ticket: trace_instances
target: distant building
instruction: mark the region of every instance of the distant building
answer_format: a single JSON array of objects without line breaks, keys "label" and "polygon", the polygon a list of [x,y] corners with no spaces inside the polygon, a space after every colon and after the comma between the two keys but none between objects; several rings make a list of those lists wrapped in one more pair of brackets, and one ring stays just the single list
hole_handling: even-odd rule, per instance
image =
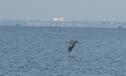
[{"label": "distant building", "polygon": [[60,17],[54,17],[53,20],[55,22],[64,22],[64,17],[62,16],[58,16]]}]

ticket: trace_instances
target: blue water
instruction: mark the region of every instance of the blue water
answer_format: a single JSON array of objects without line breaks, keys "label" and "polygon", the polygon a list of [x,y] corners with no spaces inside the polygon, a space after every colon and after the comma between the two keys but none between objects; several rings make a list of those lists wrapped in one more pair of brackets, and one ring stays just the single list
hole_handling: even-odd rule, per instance
[{"label": "blue water", "polygon": [[[1,25],[0,30],[0,76],[126,76],[126,29],[108,28],[88,28],[68,27],[24,27],[8,26],[2,27]],[[74,39],[79,41],[80,43],[76,45],[72,52],[69,53],[67,49],[67,45],[68,44],[64,43],[72,39]]]}]

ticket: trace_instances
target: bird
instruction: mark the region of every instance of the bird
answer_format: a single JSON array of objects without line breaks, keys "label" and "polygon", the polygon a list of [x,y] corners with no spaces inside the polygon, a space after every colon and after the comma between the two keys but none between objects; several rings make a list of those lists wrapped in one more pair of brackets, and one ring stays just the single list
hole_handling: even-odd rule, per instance
[{"label": "bird", "polygon": [[68,52],[71,52],[75,46],[76,43],[78,43],[78,40],[71,40],[67,43],[69,43],[68,48]]}]

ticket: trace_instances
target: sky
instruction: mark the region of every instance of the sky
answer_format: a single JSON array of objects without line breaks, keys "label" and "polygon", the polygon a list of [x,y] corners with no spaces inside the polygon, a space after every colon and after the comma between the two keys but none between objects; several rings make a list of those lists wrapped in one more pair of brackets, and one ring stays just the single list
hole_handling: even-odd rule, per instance
[{"label": "sky", "polygon": [[15,19],[32,20],[52,20],[53,17],[58,16],[64,16],[66,21],[126,21],[126,0],[0,0],[0,20],[7,19]]}]

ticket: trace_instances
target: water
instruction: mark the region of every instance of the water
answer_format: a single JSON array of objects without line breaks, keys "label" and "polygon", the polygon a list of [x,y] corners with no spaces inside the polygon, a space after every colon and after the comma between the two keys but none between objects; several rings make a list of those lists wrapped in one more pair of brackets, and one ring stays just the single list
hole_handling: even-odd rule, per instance
[{"label": "water", "polygon": [[[67,27],[17,27],[13,26],[13,27],[9,26],[3,27],[1,25],[0,30],[0,76],[126,76],[126,33],[125,35],[126,29],[106,28],[87,28]],[[64,43],[72,39],[74,39],[79,41],[80,43],[74,48],[72,52],[69,53],[67,49],[67,45],[68,44]]]}]

